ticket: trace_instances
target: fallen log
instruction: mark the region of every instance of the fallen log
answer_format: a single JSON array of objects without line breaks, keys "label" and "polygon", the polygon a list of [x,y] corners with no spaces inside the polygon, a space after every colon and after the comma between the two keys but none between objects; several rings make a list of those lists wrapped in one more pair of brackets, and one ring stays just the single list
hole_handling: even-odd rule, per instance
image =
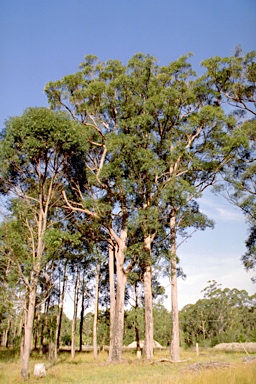
[{"label": "fallen log", "polygon": [[179,360],[175,361],[167,358],[163,358],[155,361],[150,362],[150,365],[157,363],[167,362],[170,363],[182,363],[186,362],[190,360],[190,358],[188,359],[183,360]]},{"label": "fallen log", "polygon": [[195,363],[187,367],[187,370],[198,371],[199,371],[202,369],[216,369],[229,367],[230,365],[229,363],[221,362],[210,362],[206,363]]}]

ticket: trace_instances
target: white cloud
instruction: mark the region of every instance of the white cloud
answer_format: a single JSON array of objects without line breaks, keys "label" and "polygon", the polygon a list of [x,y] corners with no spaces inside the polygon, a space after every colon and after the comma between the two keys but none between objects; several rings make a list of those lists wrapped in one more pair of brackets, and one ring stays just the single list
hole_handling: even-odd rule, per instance
[{"label": "white cloud", "polygon": [[237,207],[233,205],[226,200],[222,197],[211,194],[209,197],[207,196],[200,199],[199,200],[200,207],[201,211],[207,215],[208,217],[216,220],[217,219],[228,221],[239,221],[243,220],[244,222],[244,217],[241,210]]},{"label": "white cloud", "polygon": [[220,217],[222,219],[229,221],[239,221],[244,220],[244,216],[243,216],[241,211],[237,211],[236,209],[226,209],[221,207],[217,207],[216,210],[218,213],[218,217]]}]

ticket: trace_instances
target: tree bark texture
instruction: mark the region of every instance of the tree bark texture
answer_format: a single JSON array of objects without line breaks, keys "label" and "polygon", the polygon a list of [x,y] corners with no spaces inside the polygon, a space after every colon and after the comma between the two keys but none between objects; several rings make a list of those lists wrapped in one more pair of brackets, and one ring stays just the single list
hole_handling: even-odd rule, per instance
[{"label": "tree bark texture", "polygon": [[144,344],[143,353],[145,357],[149,360],[153,358],[153,316],[152,293],[152,270],[151,266],[147,266],[145,269],[144,276],[143,274],[144,280],[144,311],[145,331]]},{"label": "tree bark texture", "polygon": [[11,323],[12,325],[11,318],[12,317],[8,317],[7,325],[5,329],[3,331],[2,335],[1,346],[6,347],[7,349],[9,342],[9,336],[11,328]]},{"label": "tree bark texture", "polygon": [[97,336],[98,316],[98,311],[99,291],[99,287],[100,269],[100,265],[97,265],[96,270],[95,289],[95,299],[94,312],[93,331],[93,347],[94,359],[96,360],[98,359],[98,355]]},{"label": "tree bark texture", "polygon": [[137,282],[135,281],[135,315],[134,325],[135,331],[135,336],[137,348],[137,354],[139,350],[140,354],[141,352],[140,341],[140,337],[138,323],[137,313],[139,306],[139,299],[137,289]]},{"label": "tree bark texture", "polygon": [[113,342],[112,353],[109,357],[110,361],[115,361],[119,362],[122,361],[122,344],[123,340],[124,320],[124,304],[125,288],[127,279],[126,275],[123,270],[122,266],[118,265],[117,268],[117,285],[116,292],[115,311],[114,322],[112,332]]},{"label": "tree bark texture", "polygon": [[114,255],[115,251],[114,247],[115,246],[109,245],[109,264],[108,262],[109,270],[109,275],[110,295],[110,336],[109,357],[109,361],[112,355],[113,345],[113,331],[115,315],[115,291],[114,270]]},{"label": "tree bark texture", "polygon": [[180,345],[179,336],[179,324],[178,301],[177,278],[177,267],[176,244],[176,217],[173,209],[171,213],[170,224],[171,246],[171,274],[170,278],[171,284],[171,297],[172,319],[172,332],[170,352],[171,354],[171,359],[174,361],[180,361],[180,354],[179,343]]},{"label": "tree bark texture", "polygon": [[28,303],[28,307],[27,311],[25,315],[24,330],[24,339],[22,351],[22,356],[21,361],[22,359],[21,377],[24,379],[29,379],[29,359],[31,350],[33,331],[33,325],[36,299],[37,281],[35,281],[29,293]]},{"label": "tree bark texture", "polygon": [[143,355],[149,360],[153,358],[153,314],[152,291],[152,278],[151,255],[151,237],[149,234],[144,240],[145,248],[148,254],[146,262],[146,266],[144,268],[143,278],[144,282],[144,315],[145,329],[144,342]]},{"label": "tree bark texture", "polygon": [[120,237],[118,240],[118,248],[115,253],[116,263],[116,272],[117,276],[116,287],[115,308],[114,313],[114,321],[112,327],[112,345],[109,352],[109,361],[113,361],[117,362],[122,361],[122,344],[123,340],[124,320],[124,305],[125,289],[127,280],[127,276],[124,269],[124,260],[125,254],[124,254],[126,247],[127,233],[127,229],[122,229]]}]

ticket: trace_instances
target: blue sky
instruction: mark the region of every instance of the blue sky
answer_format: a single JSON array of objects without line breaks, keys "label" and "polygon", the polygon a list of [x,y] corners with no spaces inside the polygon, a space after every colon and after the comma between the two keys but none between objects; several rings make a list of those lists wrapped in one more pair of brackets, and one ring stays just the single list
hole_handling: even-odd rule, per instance
[{"label": "blue sky", "polygon": [[[0,2],[0,47],[1,51],[0,72],[1,93],[0,128],[8,117],[21,114],[28,106],[47,106],[47,100],[43,91],[44,85],[49,81],[59,79],[63,76],[75,72],[86,54],[96,54],[101,60],[116,59],[126,62],[137,52],[149,53],[157,58],[160,65],[164,65],[188,52],[193,52],[192,64],[198,72],[202,71],[199,63],[204,59],[215,55],[229,56],[236,45],[240,43],[245,53],[256,48],[256,0],[101,0],[10,0]],[[250,279],[250,275],[245,272],[239,259],[245,250],[246,226],[241,213],[222,199],[207,193],[201,203],[202,209],[216,221],[216,229],[197,234],[179,249],[183,267],[188,276],[186,282],[179,282],[180,296],[180,307],[201,297],[200,290],[205,287],[208,279],[215,279],[225,286],[247,289],[251,294],[256,290]]]}]

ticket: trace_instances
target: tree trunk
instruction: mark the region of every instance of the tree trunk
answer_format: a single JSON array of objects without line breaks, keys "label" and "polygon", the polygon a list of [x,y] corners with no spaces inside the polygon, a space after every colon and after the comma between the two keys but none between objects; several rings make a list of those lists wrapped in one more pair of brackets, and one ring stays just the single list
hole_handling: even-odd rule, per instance
[{"label": "tree trunk", "polygon": [[141,352],[140,341],[139,331],[138,322],[137,313],[139,306],[139,301],[137,289],[137,283],[135,280],[135,287],[134,285],[135,293],[135,318],[134,323],[135,333],[135,337],[137,349],[137,353],[140,352]]},{"label": "tree trunk", "polygon": [[121,232],[121,235],[119,239],[118,249],[115,253],[116,261],[116,272],[117,276],[116,289],[115,308],[114,313],[114,321],[112,325],[112,343],[111,347],[109,351],[109,361],[113,361],[117,362],[122,361],[122,347],[124,324],[124,304],[125,290],[127,278],[126,274],[124,270],[124,254],[126,247],[127,232],[124,228]]},{"label": "tree trunk", "polygon": [[39,351],[40,355],[43,355],[44,351],[44,336],[45,320],[43,312],[41,315],[40,333],[40,340]]},{"label": "tree trunk", "polygon": [[112,354],[110,357],[110,361],[114,361],[118,362],[122,361],[122,343],[123,339],[124,321],[124,304],[125,288],[127,279],[126,275],[123,270],[122,266],[118,265],[117,268],[117,283],[116,302],[115,309],[114,326],[112,330],[113,339],[113,343]]},{"label": "tree trunk", "polygon": [[94,312],[93,331],[93,345],[94,359],[97,360],[98,358],[98,353],[97,338],[97,334],[98,316],[98,309],[99,291],[99,287],[100,269],[100,265],[98,264],[96,268],[96,272],[95,293],[95,299]]},{"label": "tree trunk", "polygon": [[44,304],[44,309],[42,313],[41,314],[41,324],[40,333],[41,331],[40,338],[40,354],[43,355],[46,351],[47,344],[47,340],[46,336],[47,334],[49,324],[48,321],[49,320],[47,314],[48,314],[49,306],[49,297],[48,299]]},{"label": "tree trunk", "polygon": [[79,277],[79,272],[77,272],[76,280],[75,284],[74,293],[74,311],[72,323],[71,340],[71,354],[72,360],[75,356],[75,350],[76,348],[75,343],[76,325],[77,318],[78,300],[78,295]]},{"label": "tree trunk", "polygon": [[1,346],[8,348],[9,340],[9,336],[11,328],[11,324],[12,324],[11,320],[11,316],[8,317],[7,325],[5,329],[2,334]]},{"label": "tree trunk", "polygon": [[66,260],[64,267],[63,276],[64,274],[63,279],[61,295],[59,304],[59,308],[57,316],[57,320],[55,336],[55,345],[54,356],[57,360],[60,344],[60,340],[61,328],[63,311],[65,294],[66,284],[66,279],[67,281],[66,274],[67,262]]},{"label": "tree trunk", "polygon": [[179,336],[179,321],[178,304],[177,281],[177,267],[176,244],[176,216],[173,208],[171,212],[170,222],[170,226],[171,248],[171,274],[170,278],[171,284],[171,291],[172,325],[172,334],[170,351],[171,355],[171,359],[174,361],[180,361]]},{"label": "tree trunk", "polygon": [[33,284],[29,293],[28,309],[26,315],[25,314],[24,335],[24,341],[22,351],[22,363],[21,376],[24,380],[29,378],[29,360],[31,349],[33,330],[33,325],[36,299],[37,281],[34,281],[34,284]]},{"label": "tree trunk", "polygon": [[85,306],[84,304],[85,298],[84,293],[82,293],[81,302],[80,320],[79,331],[79,352],[82,352],[83,340],[83,333],[84,315]]},{"label": "tree trunk", "polygon": [[145,270],[143,275],[144,285],[144,314],[145,328],[144,343],[143,354],[145,358],[149,360],[153,358],[153,316],[152,293],[152,269],[150,265],[149,265],[145,267]]},{"label": "tree trunk", "polygon": [[82,338],[83,334],[83,327],[84,319],[85,301],[85,288],[84,275],[83,278],[82,286],[81,299],[81,306],[80,317],[79,334],[79,352],[82,352],[82,348],[83,342]]},{"label": "tree trunk", "polygon": [[113,332],[115,313],[115,291],[114,270],[114,246],[110,245],[109,246],[109,275],[110,295],[110,337],[109,356],[109,360],[112,355],[113,343]]},{"label": "tree trunk", "polygon": [[149,235],[144,238],[144,245],[147,255],[146,265],[144,268],[143,278],[144,284],[144,318],[145,328],[143,355],[149,360],[153,358],[153,314],[152,279],[151,253],[151,245],[154,239],[155,235],[156,234]]},{"label": "tree trunk", "polygon": [[34,349],[37,350],[38,346],[39,334],[40,318],[40,313],[35,310],[34,328]]}]

